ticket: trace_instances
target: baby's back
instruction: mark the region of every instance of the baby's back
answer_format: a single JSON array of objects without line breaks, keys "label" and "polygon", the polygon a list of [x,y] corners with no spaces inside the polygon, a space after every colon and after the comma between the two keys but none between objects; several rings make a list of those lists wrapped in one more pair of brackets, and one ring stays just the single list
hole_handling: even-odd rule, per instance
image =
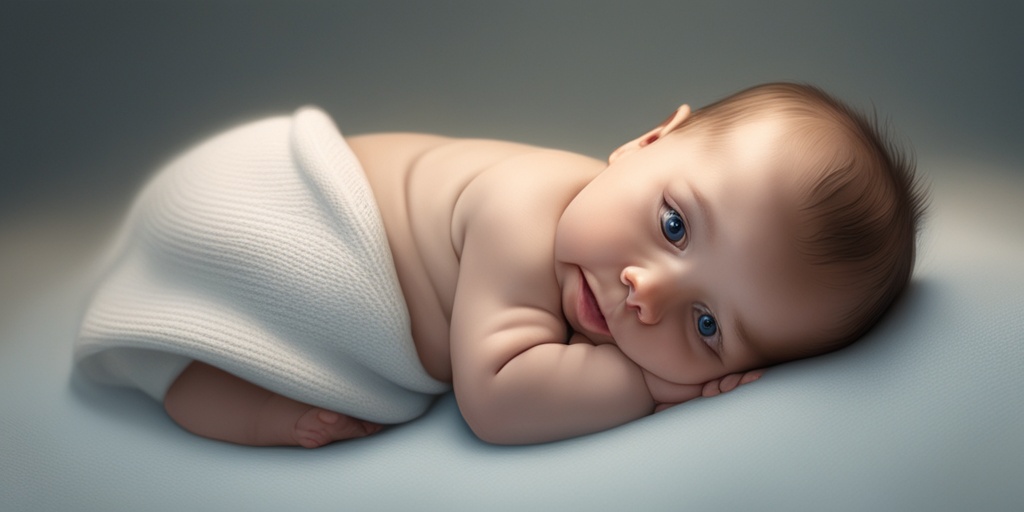
[{"label": "baby's back", "polygon": [[[531,199],[530,213],[524,216],[524,228],[552,234],[565,205],[604,167],[602,162],[570,153],[510,142],[474,139],[458,139],[422,134],[393,133],[356,136],[346,139],[363,166],[381,211],[399,280],[410,311],[413,335],[422,364],[435,379],[450,381],[452,372],[449,349],[449,331],[459,272],[459,264],[464,226],[488,204],[487,195]],[[531,251],[553,267],[553,237],[540,236]],[[485,200],[464,200],[466,195],[483,196]],[[544,198],[538,208],[536,197]]]}]

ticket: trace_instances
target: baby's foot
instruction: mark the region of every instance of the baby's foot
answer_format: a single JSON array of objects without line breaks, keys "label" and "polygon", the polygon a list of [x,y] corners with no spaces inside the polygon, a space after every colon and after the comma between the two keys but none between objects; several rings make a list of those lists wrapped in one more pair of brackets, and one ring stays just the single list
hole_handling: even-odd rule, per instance
[{"label": "baby's foot", "polygon": [[376,433],[383,427],[379,424],[361,420],[345,415],[319,408],[312,407],[301,416],[295,424],[294,437],[297,443],[306,448],[316,448],[335,441],[361,437]]}]

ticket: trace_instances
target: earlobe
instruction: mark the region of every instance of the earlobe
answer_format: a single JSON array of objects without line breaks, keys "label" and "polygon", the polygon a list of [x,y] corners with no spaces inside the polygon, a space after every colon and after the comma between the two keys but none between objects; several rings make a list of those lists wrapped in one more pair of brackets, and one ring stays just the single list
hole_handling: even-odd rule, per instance
[{"label": "earlobe", "polygon": [[688,105],[684,104],[679,107],[666,119],[656,127],[637,138],[621,146],[611,153],[608,159],[610,164],[620,157],[631,152],[638,150],[655,142],[678,128],[689,116],[691,111]]}]

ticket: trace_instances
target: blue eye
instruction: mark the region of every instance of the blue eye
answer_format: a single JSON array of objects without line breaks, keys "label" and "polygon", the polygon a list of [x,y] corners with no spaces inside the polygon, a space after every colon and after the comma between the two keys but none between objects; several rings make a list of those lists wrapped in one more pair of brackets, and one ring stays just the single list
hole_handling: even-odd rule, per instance
[{"label": "blue eye", "polygon": [[664,235],[668,240],[674,243],[678,242],[684,238],[686,234],[686,229],[681,216],[674,210],[669,208],[661,215],[661,228]]},{"label": "blue eye", "polygon": [[709,337],[717,333],[717,322],[711,315],[703,314],[699,316],[697,323],[697,329],[702,336]]}]

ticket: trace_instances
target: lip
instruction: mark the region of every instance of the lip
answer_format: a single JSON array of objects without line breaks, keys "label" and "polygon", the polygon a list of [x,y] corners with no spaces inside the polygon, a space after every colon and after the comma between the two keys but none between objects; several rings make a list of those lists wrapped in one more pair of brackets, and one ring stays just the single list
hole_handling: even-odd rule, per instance
[{"label": "lip", "polygon": [[579,270],[580,284],[577,296],[576,307],[578,319],[581,324],[585,329],[596,333],[610,336],[610,331],[606,319],[586,278],[581,269]]}]

